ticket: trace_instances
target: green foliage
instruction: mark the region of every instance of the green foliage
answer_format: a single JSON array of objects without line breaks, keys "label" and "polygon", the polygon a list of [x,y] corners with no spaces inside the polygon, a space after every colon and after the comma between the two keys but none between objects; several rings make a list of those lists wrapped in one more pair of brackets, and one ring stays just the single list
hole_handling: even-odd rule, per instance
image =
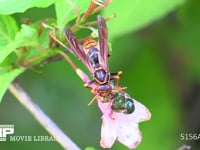
[{"label": "green foliage", "polygon": [[5,68],[2,68],[0,65],[0,84],[1,82],[0,87],[0,101],[1,101],[4,94],[11,82],[24,71],[24,68],[20,68],[5,70]]},{"label": "green foliage", "polygon": [[[23,24],[22,24],[20,32],[17,33],[15,38],[14,43],[17,46],[15,47],[31,46],[37,46],[38,44],[37,39],[38,35],[37,37],[38,34],[36,30],[36,29],[33,28],[27,25]],[[30,42],[27,42],[28,41]]]},{"label": "green foliage", "polygon": [[72,20],[76,18],[78,14],[79,13],[74,11],[73,6],[77,8],[78,8],[80,14],[83,14],[81,13],[85,12],[89,5],[90,1],[91,0],[83,0],[85,1],[77,0],[68,1],[66,0],[62,0],[58,1],[55,5],[55,9],[57,18],[57,26],[62,32],[66,24],[70,22]]},{"label": "green foliage", "polygon": [[0,14],[5,14],[5,15],[17,13],[26,11],[27,9],[35,7],[44,8],[49,6],[59,0],[47,0],[43,1],[39,0],[17,0],[19,1],[13,0],[2,0],[4,1],[0,1]]},{"label": "green foliage", "polygon": [[88,147],[86,148],[84,149],[86,150],[97,150],[93,147]]},{"label": "green foliage", "polygon": [[109,28],[109,32],[111,36],[111,38],[114,37],[133,31],[137,30],[150,24],[154,21],[164,16],[175,9],[178,6],[184,2],[185,0],[157,0],[152,1],[146,0],[134,0],[134,2],[131,0],[127,0],[122,3],[124,4],[117,2],[119,1],[113,1],[113,2],[109,8],[103,11],[103,15],[106,16],[110,15],[115,12],[117,17],[108,23]]},{"label": "green foliage", "polygon": [[16,33],[18,32],[18,28],[16,23],[14,19],[10,16],[8,16],[0,15],[0,57],[1,55],[0,59],[0,63],[12,52],[15,50],[15,45],[12,44],[13,41]]},{"label": "green foliage", "polygon": [[199,37],[200,33],[199,27],[200,25],[200,21],[198,16],[200,15],[199,5],[199,1],[198,0],[194,0],[192,1],[188,1],[186,5],[180,9],[179,8],[178,14],[180,26],[177,32],[175,33],[173,29],[169,30],[168,34],[167,32],[168,39],[167,39],[177,47],[177,48],[175,52],[181,53],[180,54],[181,59],[184,59],[184,63],[186,66],[182,72],[182,76],[186,76],[190,79],[200,82],[200,62],[199,64],[200,53],[199,46],[200,48],[199,39],[196,37]]}]

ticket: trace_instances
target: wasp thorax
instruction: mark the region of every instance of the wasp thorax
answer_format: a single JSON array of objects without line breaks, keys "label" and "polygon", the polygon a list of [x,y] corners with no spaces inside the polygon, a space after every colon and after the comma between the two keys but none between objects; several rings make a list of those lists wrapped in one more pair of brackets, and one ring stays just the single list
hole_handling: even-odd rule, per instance
[{"label": "wasp thorax", "polygon": [[94,74],[94,78],[97,83],[102,84],[106,83],[108,79],[108,77],[106,76],[108,76],[105,70],[103,69],[98,69],[100,70],[96,70]]}]

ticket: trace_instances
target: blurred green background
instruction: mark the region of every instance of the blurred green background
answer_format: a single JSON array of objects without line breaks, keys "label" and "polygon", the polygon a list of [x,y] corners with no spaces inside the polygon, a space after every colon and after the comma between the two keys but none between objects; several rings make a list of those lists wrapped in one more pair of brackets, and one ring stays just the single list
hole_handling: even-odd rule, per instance
[{"label": "blurred green background", "polygon": [[[112,55],[109,59],[109,67],[111,72],[115,72],[119,70],[123,71],[120,84],[128,87],[127,91],[131,96],[144,104],[151,111],[152,115],[151,120],[140,124],[140,128],[144,139],[137,149],[140,150],[176,150],[184,144],[191,145],[192,150],[200,149],[200,140],[180,140],[181,133],[193,133],[200,134],[200,37],[200,2],[197,0],[189,0],[184,2],[180,0],[179,4],[175,4],[163,13],[159,13],[160,10],[154,12],[152,6],[149,10],[153,13],[142,14],[144,18],[155,14],[154,19],[144,21],[143,24],[137,24],[141,18],[139,18],[140,14],[135,14],[132,10],[137,9],[137,5],[129,6],[126,11],[124,6],[121,11],[117,9],[117,1],[101,12],[103,16],[107,16],[114,12],[118,15],[116,18],[108,22],[109,34],[109,40],[112,44]],[[40,74],[30,70],[27,71],[18,78],[21,85],[33,99],[57,124],[72,139],[83,149],[88,146],[93,146],[101,150],[99,146],[101,122],[101,114],[95,102],[91,107],[86,106],[93,96],[89,90],[83,87],[83,83],[65,60],[49,64],[39,68]],[[10,93],[8,91],[1,102],[0,109],[0,124],[15,124],[15,135],[49,135]],[[19,149],[38,149],[61,150],[61,146],[55,142],[0,142],[0,149],[8,150]],[[30,18],[31,21],[36,21],[48,17],[55,17],[53,6],[45,9],[34,8],[29,10],[24,13],[14,15],[20,25],[21,18]],[[126,147],[116,142],[112,149],[115,150],[126,150]],[[71,56],[75,63],[81,68],[85,68],[77,59]],[[161,10],[168,7],[167,2],[164,4],[160,3]],[[147,2],[143,8],[138,9],[142,12],[145,9],[149,9]]]}]

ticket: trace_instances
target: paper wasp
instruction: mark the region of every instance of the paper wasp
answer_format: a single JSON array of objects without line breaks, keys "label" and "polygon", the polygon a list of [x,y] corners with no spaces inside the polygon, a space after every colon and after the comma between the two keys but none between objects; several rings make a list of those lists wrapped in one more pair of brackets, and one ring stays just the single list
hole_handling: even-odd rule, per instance
[{"label": "paper wasp", "polygon": [[118,87],[119,78],[122,73],[123,72],[111,73],[109,72],[107,60],[108,56],[107,37],[108,33],[106,23],[105,25],[105,20],[100,16],[97,17],[97,18],[98,32],[99,40],[97,43],[95,40],[91,39],[84,41],[83,45],[79,44],[79,43],[75,36],[69,28],[66,31],[66,38],[72,50],[79,59],[80,59],[90,72],[93,78],[94,79],[90,82],[85,84],[86,87],[90,88],[90,83],[94,81],[97,86],[94,88],[92,88],[92,93],[96,95],[96,94],[102,97],[102,101],[105,102],[109,101],[109,97],[113,89],[110,84],[109,85],[110,80],[116,80],[116,87],[114,87],[114,90],[119,90],[123,88]]},{"label": "paper wasp", "polygon": [[[90,88],[92,93],[95,95],[88,105],[89,105],[96,99],[102,102],[112,102],[112,109],[117,112],[122,112],[126,114],[131,114],[134,110],[134,104],[133,100],[129,97],[127,93],[122,91],[127,88],[118,86],[120,78],[122,72],[120,71],[116,73],[110,73],[109,70],[107,60],[108,62],[108,53],[107,40],[108,32],[107,27],[104,20],[101,16],[97,16],[98,34],[99,38],[98,42],[93,39],[88,39],[84,41],[82,45],[78,41],[72,31],[68,28],[66,31],[66,38],[71,49],[67,51],[69,51],[76,55],[83,63],[87,68],[92,76],[93,80],[90,80],[88,76],[79,68],[76,66],[68,56],[68,55],[63,52],[59,51],[59,54],[66,59],[71,66],[76,72],[79,77],[85,82],[85,87]],[[58,40],[50,33],[51,38],[57,42],[61,45],[68,49],[63,43]]]},{"label": "paper wasp", "polygon": [[[91,101],[92,103],[95,98],[99,99],[103,102],[107,102],[114,98],[114,101],[112,107],[113,110],[126,113],[128,114],[133,112],[134,110],[134,104],[132,99],[130,98],[125,97],[125,92],[121,91],[126,88],[122,87],[118,86],[120,75],[123,73],[120,71],[116,73],[111,73],[109,72],[108,63],[108,51],[107,42],[108,32],[107,27],[105,23],[105,21],[101,16],[97,16],[97,20],[98,32],[99,39],[98,42],[93,39],[88,39],[81,45],[72,32],[69,28],[66,31],[66,38],[68,42],[71,49],[75,54],[83,63],[87,68],[91,74],[93,78],[93,80],[89,82],[85,81],[83,82],[86,82],[85,86],[92,89],[91,91],[95,96],[93,100]],[[85,75],[78,73],[81,78],[83,79]],[[117,84],[113,86],[113,80],[115,80]],[[90,86],[93,82],[96,86]]]}]

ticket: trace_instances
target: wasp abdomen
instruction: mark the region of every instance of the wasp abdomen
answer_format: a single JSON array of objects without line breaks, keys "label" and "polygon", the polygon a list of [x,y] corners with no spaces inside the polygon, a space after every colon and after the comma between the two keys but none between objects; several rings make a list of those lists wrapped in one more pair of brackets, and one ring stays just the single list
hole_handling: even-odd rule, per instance
[{"label": "wasp abdomen", "polygon": [[96,47],[91,46],[88,52],[89,58],[90,58],[90,62],[91,62],[93,67],[97,67],[100,66],[99,59],[98,49],[94,48]]}]

